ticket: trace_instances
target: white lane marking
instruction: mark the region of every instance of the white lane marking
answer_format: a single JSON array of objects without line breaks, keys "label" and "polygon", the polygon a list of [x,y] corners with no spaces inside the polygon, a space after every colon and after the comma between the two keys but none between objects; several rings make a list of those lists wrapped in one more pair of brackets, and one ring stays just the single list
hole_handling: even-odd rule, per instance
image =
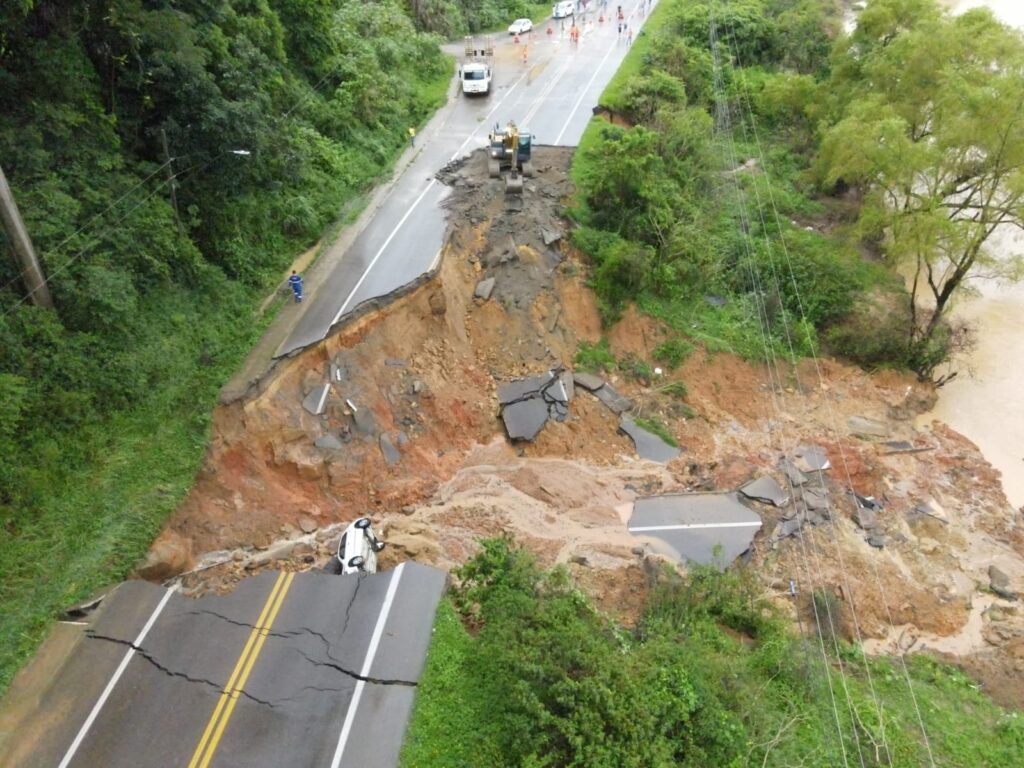
[{"label": "white lane marking", "polygon": [[580,105],[587,94],[611,53],[618,48],[616,46],[610,46],[607,52],[599,65],[595,70],[590,80],[587,85],[582,91],[577,101],[565,122],[562,129],[556,138],[554,144],[559,145],[563,136]]},{"label": "white lane marking", "polygon": [[167,591],[132,644],[94,706],[59,765],[58,768],[67,768],[98,715],[126,668],[128,664],[145,638],[172,595],[177,591],[177,585],[167,590]]},{"label": "white lane marking", "polygon": [[[375,255],[354,287],[332,320],[331,325],[336,324],[348,307],[353,298],[373,268],[392,240],[427,193],[436,184],[436,178],[432,178],[427,186],[416,199],[405,214],[399,221]],[[524,72],[503,97],[490,111],[484,119],[485,123],[489,123],[490,118],[501,106],[507,99],[525,76]],[[462,151],[476,135],[481,126],[478,125],[451,157],[450,161],[457,159]]]},{"label": "white lane marking", "polygon": [[[383,633],[384,628],[393,602],[404,566],[404,562],[397,567],[391,580],[374,630],[360,674],[363,679],[368,676]],[[331,764],[331,768],[339,768],[342,756],[353,725],[356,713],[366,681],[361,679],[357,683],[340,734],[336,749]]]},{"label": "white lane marking", "polygon": [[329,383],[324,386],[322,394],[317,405],[316,414],[318,415],[322,414],[324,407],[325,402],[331,388]]},{"label": "white lane marking", "polygon": [[651,526],[631,527],[627,528],[631,532],[674,530],[699,529],[724,528],[753,527],[759,527],[763,524],[760,522],[731,522],[727,523],[682,524],[676,525]]}]

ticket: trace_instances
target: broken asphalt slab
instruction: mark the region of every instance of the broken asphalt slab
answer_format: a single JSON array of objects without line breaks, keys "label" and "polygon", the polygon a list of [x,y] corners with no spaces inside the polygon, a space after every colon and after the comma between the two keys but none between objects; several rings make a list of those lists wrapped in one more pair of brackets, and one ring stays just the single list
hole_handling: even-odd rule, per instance
[{"label": "broken asphalt slab", "polygon": [[550,418],[563,422],[568,417],[568,404],[574,392],[571,384],[567,386],[565,372],[559,369],[552,369],[540,375],[511,381],[499,386],[497,394],[506,431],[511,440],[532,441]]},{"label": "broken asphalt slab", "polygon": [[623,415],[620,419],[618,429],[630,437],[636,447],[637,453],[641,458],[661,463],[667,463],[681,454],[680,449],[667,443],[659,436],[638,425],[631,417]]},{"label": "broken asphalt slab", "polygon": [[749,499],[769,504],[778,507],[783,507],[789,502],[790,497],[774,479],[768,476],[763,476],[745,484],[738,492]]},{"label": "broken asphalt slab", "polygon": [[794,452],[794,465],[801,471],[806,473],[816,471],[826,470],[830,468],[831,464],[824,450],[818,446],[808,445],[801,445]]},{"label": "broken asphalt slab", "polygon": [[633,513],[628,524],[628,530],[635,535],[654,537],[664,542],[669,554],[677,559],[703,564],[715,564],[723,568],[749,549],[751,542],[762,524],[760,516],[740,502],[735,493],[688,494],[683,493],[641,498],[634,502]]},{"label": "broken asphalt slab", "polygon": [[618,415],[630,410],[633,406],[632,401],[618,393],[610,384],[606,383],[603,386],[591,392],[614,413]]},{"label": "broken asphalt slab", "polygon": [[314,387],[303,399],[302,406],[305,410],[315,416],[319,416],[324,412],[327,399],[332,385],[328,382]]},{"label": "broken asphalt slab", "polygon": [[532,441],[545,425],[549,417],[549,404],[542,398],[537,397],[516,401],[503,406],[501,414],[509,438],[514,441],[519,440]]},{"label": "broken asphalt slab", "polygon": [[574,372],[572,375],[573,380],[576,385],[588,391],[593,392],[599,389],[605,385],[605,381],[596,375],[583,372]]}]

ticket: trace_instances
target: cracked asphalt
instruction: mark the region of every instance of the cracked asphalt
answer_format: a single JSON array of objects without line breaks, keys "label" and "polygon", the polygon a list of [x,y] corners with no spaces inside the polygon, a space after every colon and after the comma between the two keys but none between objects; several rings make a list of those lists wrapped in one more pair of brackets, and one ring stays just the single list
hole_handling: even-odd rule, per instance
[{"label": "cracked asphalt", "polygon": [[[367,576],[336,576],[318,572],[296,573],[269,628],[258,623],[280,575],[269,571],[244,581],[231,594],[191,599],[175,593],[166,599],[166,589],[142,582],[127,582],[108,597],[72,655],[0,755],[0,766],[188,766],[247,646],[247,640],[263,627],[265,636],[216,745],[210,766],[395,766],[429,644],[436,606],[445,586],[445,573],[411,562],[389,571]],[[130,657],[101,707],[96,706],[118,669]],[[136,640],[163,601],[163,606],[141,643]],[[347,733],[342,751],[338,747],[343,728]]]}]

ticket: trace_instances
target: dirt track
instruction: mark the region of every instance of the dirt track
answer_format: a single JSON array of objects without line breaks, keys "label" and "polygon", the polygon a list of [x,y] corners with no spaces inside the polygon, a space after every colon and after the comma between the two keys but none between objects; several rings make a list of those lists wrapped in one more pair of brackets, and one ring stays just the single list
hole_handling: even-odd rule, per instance
[{"label": "dirt track", "polygon": [[[537,173],[520,201],[505,199],[500,183],[488,179],[482,153],[440,175],[454,189],[449,201],[450,235],[439,276],[422,288],[281,365],[273,381],[257,397],[219,409],[212,444],[195,486],[159,541],[150,575],[163,575],[195,566],[200,552],[235,551],[225,563],[184,578],[191,590],[228,588],[253,566],[310,568],[328,557],[330,538],[277,548],[284,560],[251,556],[278,541],[370,513],[390,543],[385,560],[412,558],[444,567],[458,565],[475,551],[477,538],[510,531],[547,563],[566,563],[604,609],[630,620],[641,602],[652,557],[623,528],[634,496],[663,490],[731,488],[758,473],[775,473],[780,456],[801,441],[823,445],[832,459],[833,523],[806,531],[807,552],[794,538],[773,542],[778,511],[763,509],[766,525],[755,541],[753,561],[782,604],[791,578],[840,595],[848,632],[877,640],[872,648],[931,646],[960,656],[1000,700],[1024,706],[1022,677],[1006,671],[1024,671],[1024,616],[986,591],[988,565],[997,564],[1019,590],[1024,588],[1024,538],[994,474],[973,445],[946,428],[917,432],[913,417],[931,402],[931,391],[893,372],[872,376],[832,361],[804,364],[773,385],[767,371],[723,353],[711,357],[699,351],[652,386],[625,378],[614,382],[643,415],[657,415],[686,451],[666,466],[640,461],[611,413],[591,397],[576,397],[565,423],[549,423],[532,445],[509,445],[499,422],[496,388],[504,380],[572,363],[579,341],[596,342],[603,333],[594,297],[585,286],[583,263],[564,239],[550,241],[566,227],[557,214],[571,190],[567,177],[570,150],[536,148]],[[608,334],[614,355],[650,359],[665,330],[631,310]],[[883,550],[868,545],[844,493],[846,485],[882,501]],[[882,441],[856,438],[846,426],[850,416],[871,417],[891,431],[885,440],[906,440],[922,452],[889,454]],[[303,410],[303,396],[330,378],[333,386],[320,417]],[[686,382],[686,407],[660,389],[671,380]],[[479,280],[496,278],[490,300],[473,299]],[[399,463],[387,464],[380,435],[399,451]],[[925,502],[945,520],[915,512]]]}]

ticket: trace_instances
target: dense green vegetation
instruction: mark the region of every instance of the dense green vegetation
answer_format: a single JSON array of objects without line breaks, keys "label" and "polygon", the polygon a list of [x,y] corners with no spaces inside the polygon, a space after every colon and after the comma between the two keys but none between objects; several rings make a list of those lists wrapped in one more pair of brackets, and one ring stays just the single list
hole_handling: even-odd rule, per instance
[{"label": "dense green vegetation", "polygon": [[[669,0],[660,3],[627,61],[601,98],[613,119],[591,123],[573,165],[578,192],[576,243],[593,259],[592,282],[611,321],[629,301],[710,350],[728,350],[750,358],[802,356],[822,346],[863,364],[909,367],[927,379],[959,342],[943,315],[949,302],[975,267],[995,268],[982,247],[997,223],[1022,220],[1019,179],[1024,175],[1024,126],[1019,72],[1024,50],[1020,35],[996,23],[986,10],[949,20],[931,0],[874,0],[851,39],[837,35],[837,5],[829,0],[741,0],[730,2]],[[918,275],[909,293],[886,263]],[[1003,274],[1016,274],[1020,265],[1012,261],[997,267]]]},{"label": "dense green vegetation", "polygon": [[[191,483],[206,442],[215,395],[270,318],[256,316],[257,305],[294,257],[383,175],[406,145],[406,127],[420,124],[443,99],[453,67],[438,49],[439,37],[418,32],[399,0],[182,0],[178,2],[0,0],[0,157],[46,271],[57,309],[47,312],[31,306],[5,239],[0,270],[0,692],[59,609],[94,588],[126,574]],[[173,173],[181,227],[170,204],[169,173]],[[172,164],[166,162],[161,140],[165,133]]]},{"label": "dense green vegetation", "polygon": [[[804,640],[791,636],[791,620],[765,601],[755,580],[743,573],[697,568],[685,577],[667,573],[649,597],[637,627],[625,628],[598,612],[561,569],[543,572],[526,552],[505,539],[484,541],[482,551],[457,574],[459,585],[441,607],[401,764],[410,768],[497,766],[577,766],[584,768],[643,766],[780,766],[888,765],[910,768],[930,764],[908,686],[898,661],[882,658],[870,662],[871,686],[857,650],[843,645],[827,656],[839,706],[832,710],[821,649],[815,636]],[[936,765],[978,768],[1016,765],[1024,747],[1024,718],[995,707],[960,672],[923,657],[908,659],[915,694]],[[850,700],[846,700],[839,682],[840,665]],[[881,703],[881,718],[870,686]]]}]

